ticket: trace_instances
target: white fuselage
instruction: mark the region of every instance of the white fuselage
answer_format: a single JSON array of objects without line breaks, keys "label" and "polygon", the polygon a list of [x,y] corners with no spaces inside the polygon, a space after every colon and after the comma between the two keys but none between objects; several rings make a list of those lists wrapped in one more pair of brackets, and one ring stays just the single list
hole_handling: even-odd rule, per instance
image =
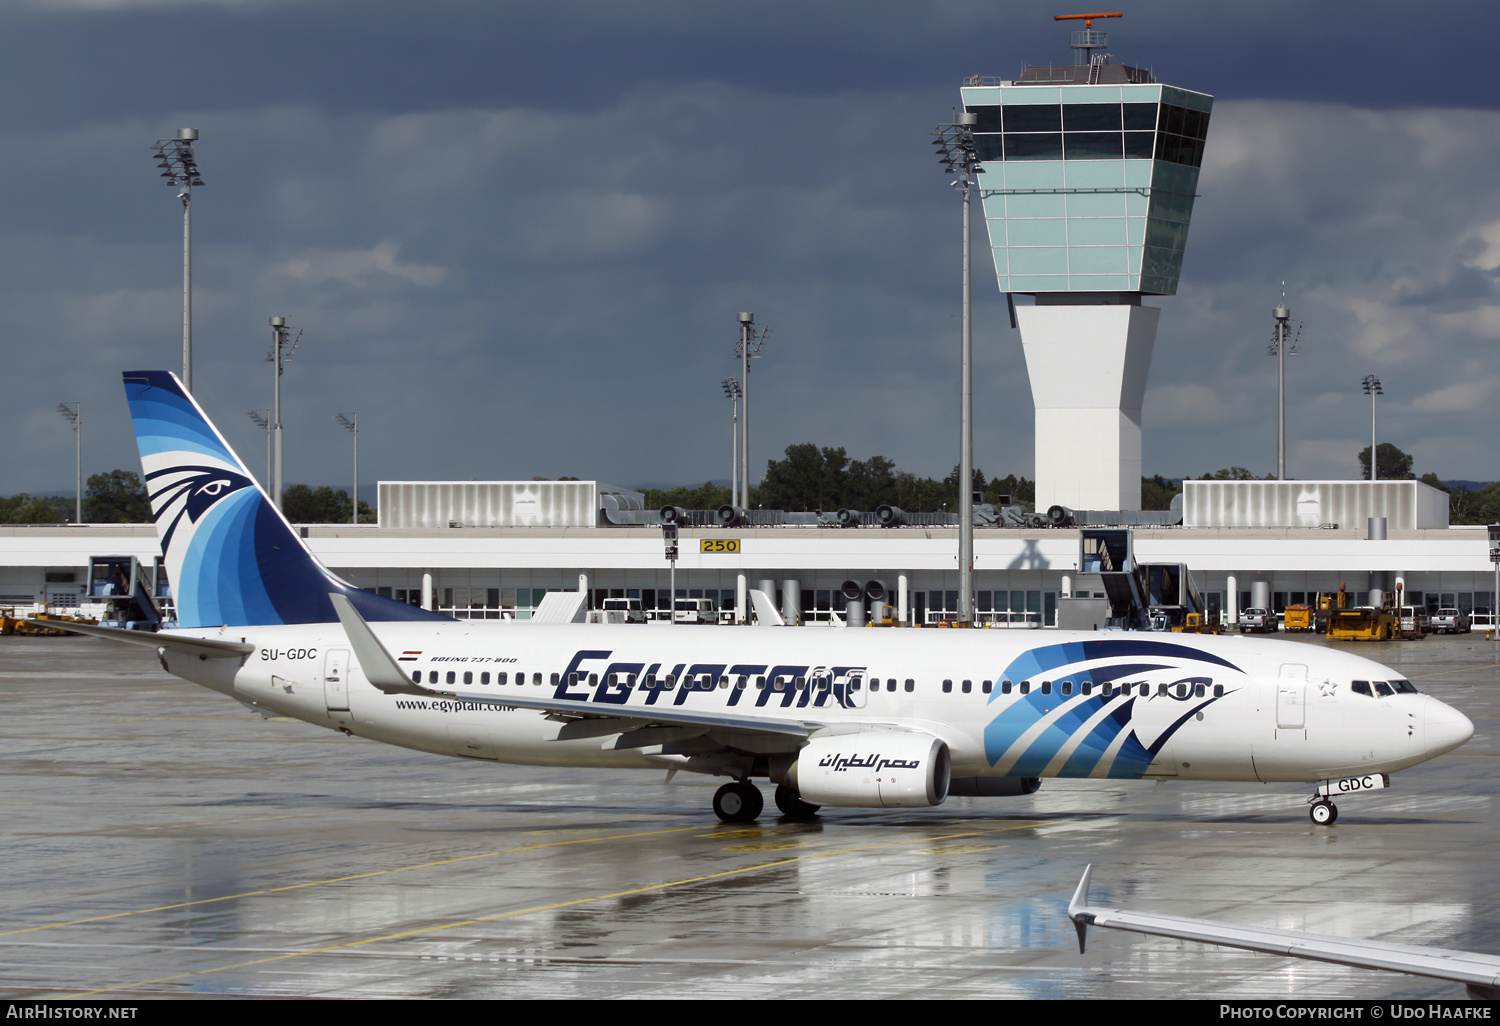
[{"label": "white fuselage", "polygon": [[[1356,694],[1353,681],[1391,681],[1400,675],[1360,655],[1287,642],[1154,633],[540,624],[480,622],[371,624],[371,628],[402,668],[424,687],[457,693],[456,699],[386,694],[366,681],[340,624],[182,630],[175,634],[253,643],[257,650],[243,660],[203,659],[168,650],[162,658],[171,672],[266,710],[386,743],[441,754],[536,765],[651,768],[680,763],[684,755],[660,744],[617,749],[608,725],[582,738],[564,731],[569,717],[494,703],[508,696],[576,700],[580,713],[648,717],[652,706],[810,724],[815,732],[898,728],[932,734],[950,747],[953,777],[1075,777],[1269,781],[1313,781],[1400,770],[1457,747],[1473,730],[1463,715],[1425,694]],[[719,733],[719,742],[756,746]]]}]

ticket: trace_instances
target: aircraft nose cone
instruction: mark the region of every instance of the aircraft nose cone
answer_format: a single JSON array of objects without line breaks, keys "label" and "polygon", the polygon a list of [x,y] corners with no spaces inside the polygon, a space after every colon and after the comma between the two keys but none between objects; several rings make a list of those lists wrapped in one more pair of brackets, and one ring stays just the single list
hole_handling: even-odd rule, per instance
[{"label": "aircraft nose cone", "polygon": [[1464,714],[1440,701],[1430,698],[1426,705],[1425,722],[1425,749],[1430,758],[1456,749],[1472,737],[1474,730],[1472,722]]}]

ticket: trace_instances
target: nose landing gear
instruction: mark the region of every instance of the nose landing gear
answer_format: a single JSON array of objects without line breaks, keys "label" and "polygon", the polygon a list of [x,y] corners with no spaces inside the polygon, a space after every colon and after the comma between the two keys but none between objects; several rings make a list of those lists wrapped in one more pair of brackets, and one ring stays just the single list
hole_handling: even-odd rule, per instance
[{"label": "nose landing gear", "polygon": [[1323,798],[1311,802],[1309,813],[1312,822],[1317,825],[1328,826],[1336,822],[1338,817],[1338,810],[1335,804]]}]

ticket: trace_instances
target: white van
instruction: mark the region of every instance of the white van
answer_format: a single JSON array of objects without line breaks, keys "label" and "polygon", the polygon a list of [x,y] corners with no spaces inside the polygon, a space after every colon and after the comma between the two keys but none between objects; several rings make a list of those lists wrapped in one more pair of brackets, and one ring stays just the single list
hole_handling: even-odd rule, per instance
[{"label": "white van", "polygon": [[673,619],[675,623],[712,624],[717,622],[717,607],[714,599],[700,598],[676,598],[674,605],[674,614]]}]

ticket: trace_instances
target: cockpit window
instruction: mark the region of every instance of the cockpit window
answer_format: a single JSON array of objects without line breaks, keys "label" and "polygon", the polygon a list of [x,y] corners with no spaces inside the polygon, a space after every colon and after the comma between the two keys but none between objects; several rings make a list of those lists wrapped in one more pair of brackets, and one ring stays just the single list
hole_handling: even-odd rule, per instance
[{"label": "cockpit window", "polygon": [[1373,697],[1373,693],[1369,681],[1356,680],[1351,683],[1351,689],[1354,693],[1369,697]]},{"label": "cockpit window", "polygon": [[1391,697],[1395,692],[1387,682],[1377,681],[1372,683],[1377,693],[1380,697]]},{"label": "cockpit window", "polygon": [[1408,694],[1415,694],[1419,693],[1417,688],[1408,680],[1394,680],[1390,682],[1397,693]]}]

